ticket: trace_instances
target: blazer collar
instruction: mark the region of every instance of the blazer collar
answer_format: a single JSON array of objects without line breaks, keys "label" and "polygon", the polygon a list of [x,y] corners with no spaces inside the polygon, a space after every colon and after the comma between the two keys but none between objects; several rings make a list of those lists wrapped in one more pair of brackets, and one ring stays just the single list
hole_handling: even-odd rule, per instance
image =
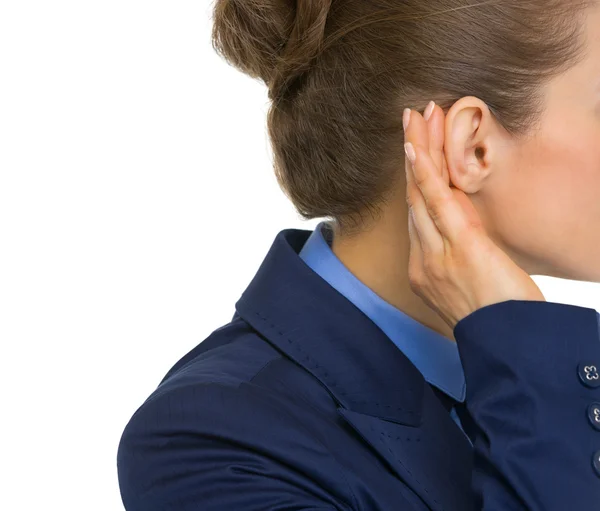
[{"label": "blazer collar", "polygon": [[353,274],[336,255],[332,249],[334,233],[330,223],[323,220],[314,230],[302,248],[299,255],[311,268],[373,321],[410,360],[419,370],[426,381],[437,387],[436,391],[442,400],[449,402],[453,401],[464,402],[466,395],[465,377],[458,349],[457,343],[411,317],[382,298]]},{"label": "blazer collar", "polygon": [[473,452],[471,446],[418,370],[396,345],[357,307],[305,264],[298,254],[311,233],[305,230],[287,229],[279,233],[253,279],[236,304],[236,312],[268,341],[319,379],[338,403],[338,412],[387,464],[393,472],[421,498],[428,508],[437,511],[459,510],[470,511],[478,509],[471,487]]},{"label": "blazer collar", "polygon": [[423,395],[426,383],[421,373],[393,342],[358,308],[311,269],[298,255],[312,231],[287,228],[279,233],[253,279],[235,305],[237,313],[271,343],[322,382],[342,407],[352,411],[409,426],[421,424]]}]

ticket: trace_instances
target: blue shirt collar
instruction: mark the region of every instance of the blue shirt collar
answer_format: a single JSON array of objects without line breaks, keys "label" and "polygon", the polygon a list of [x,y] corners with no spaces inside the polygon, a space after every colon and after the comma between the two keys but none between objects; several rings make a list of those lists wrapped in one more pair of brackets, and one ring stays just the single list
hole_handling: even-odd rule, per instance
[{"label": "blue shirt collar", "polygon": [[[412,318],[380,297],[351,273],[331,250],[333,231],[327,222],[320,222],[304,245],[299,255],[309,267],[349,300],[375,323],[411,361],[423,375],[426,381],[435,386],[459,402],[463,402],[466,394],[465,378],[456,343]],[[367,342],[364,349],[368,349]]]}]

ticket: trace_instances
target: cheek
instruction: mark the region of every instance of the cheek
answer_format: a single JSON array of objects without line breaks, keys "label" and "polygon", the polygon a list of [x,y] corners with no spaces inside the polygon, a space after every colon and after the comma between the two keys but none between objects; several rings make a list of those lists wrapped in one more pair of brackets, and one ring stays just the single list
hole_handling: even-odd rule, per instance
[{"label": "cheek", "polygon": [[590,232],[597,227],[600,220],[600,202],[597,197],[600,190],[600,144],[596,143],[599,139],[584,138],[580,137],[562,142],[556,141],[543,147],[528,164],[524,185],[521,189],[521,193],[526,193],[531,198],[529,206],[532,215],[538,210],[543,216],[540,221],[546,220],[554,230],[554,240],[571,239],[573,234],[568,231],[573,229],[580,233]]},{"label": "cheek", "polygon": [[561,269],[574,276],[582,268],[598,267],[600,258],[600,145],[590,138],[579,138],[563,141],[555,139],[521,148],[515,163],[503,175],[502,181],[493,192],[492,212],[494,226],[502,243],[527,264],[532,274],[539,268]]}]

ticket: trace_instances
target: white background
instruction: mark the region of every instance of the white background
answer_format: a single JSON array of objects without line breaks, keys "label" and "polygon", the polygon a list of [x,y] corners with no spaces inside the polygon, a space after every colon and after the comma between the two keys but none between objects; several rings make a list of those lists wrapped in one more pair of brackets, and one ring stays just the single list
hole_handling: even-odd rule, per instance
[{"label": "white background", "polygon": [[[1,466],[3,471],[0,509],[15,511],[41,509],[101,511],[122,510],[116,471],[116,454],[120,436],[129,418],[176,361],[234,315],[234,305],[262,262],[277,232],[288,227],[312,229],[318,221],[303,222],[276,184],[266,132],[267,91],[264,85],[237,72],[217,56],[210,43],[212,5],[208,0],[171,2],[111,0],[101,2],[20,0],[0,4],[0,302]],[[534,276],[548,300],[600,309],[600,285]]]}]

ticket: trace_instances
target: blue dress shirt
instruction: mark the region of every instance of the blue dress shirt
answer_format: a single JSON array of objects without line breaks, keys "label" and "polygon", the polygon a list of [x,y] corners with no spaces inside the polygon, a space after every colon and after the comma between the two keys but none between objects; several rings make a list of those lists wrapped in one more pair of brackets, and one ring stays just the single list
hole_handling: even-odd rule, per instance
[{"label": "blue dress shirt", "polygon": [[[319,223],[304,245],[299,255],[307,265],[350,301],[374,322],[411,361],[423,375],[425,380],[458,402],[464,402],[466,393],[465,379],[462,365],[456,343],[412,318],[380,297],[350,272],[332,251],[333,230],[327,221]],[[455,422],[463,429],[456,411],[452,407],[451,415]]]}]

